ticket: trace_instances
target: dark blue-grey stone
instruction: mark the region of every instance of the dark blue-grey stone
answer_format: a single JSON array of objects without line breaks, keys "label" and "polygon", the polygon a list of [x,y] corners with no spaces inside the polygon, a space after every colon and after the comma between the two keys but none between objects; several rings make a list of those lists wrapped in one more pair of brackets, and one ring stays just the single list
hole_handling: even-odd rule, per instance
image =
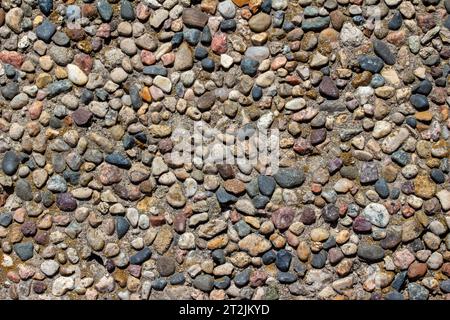
[{"label": "dark blue-grey stone", "polygon": [[385,83],[385,79],[379,74],[375,74],[372,78],[370,84],[373,88],[377,88],[383,86]]},{"label": "dark blue-grey stone", "polygon": [[13,82],[11,81],[2,86],[1,91],[1,92],[3,96],[6,100],[12,100],[18,93],[19,95],[20,89],[19,85],[17,82]]},{"label": "dark blue-grey stone", "polygon": [[448,13],[450,13],[450,0],[444,0],[444,5],[447,12]]},{"label": "dark blue-grey stone", "polygon": [[428,96],[432,89],[432,82],[426,79],[419,82],[419,83],[412,88],[412,93],[419,94],[423,95]]},{"label": "dark blue-grey stone", "polygon": [[146,75],[156,76],[157,75],[163,76],[167,76],[167,69],[163,67],[159,66],[147,66],[143,68],[143,73]]},{"label": "dark blue-grey stone", "polygon": [[258,101],[262,98],[263,92],[261,87],[255,85],[252,90],[252,96],[253,100]]},{"label": "dark blue-grey stone", "polygon": [[214,283],[214,287],[218,289],[222,289],[222,290],[226,289],[230,286],[231,282],[231,281],[230,277],[226,276],[220,278],[215,280]]},{"label": "dark blue-grey stone", "polygon": [[177,285],[184,284],[185,280],[185,277],[183,273],[175,273],[170,277],[169,281],[171,285]]},{"label": "dark blue-grey stone", "polygon": [[245,57],[244,57],[241,62],[240,66],[243,73],[250,76],[255,76],[257,72],[259,66],[259,62],[255,60]]},{"label": "dark blue-grey stone", "polygon": [[15,174],[17,170],[20,163],[20,159],[17,154],[13,151],[9,150],[4,155],[2,162],[2,169],[5,174],[9,176],[11,176]]},{"label": "dark blue-grey stone", "polygon": [[142,106],[143,102],[139,92],[139,87],[138,89],[137,85],[132,85],[129,90],[130,97],[131,99],[131,103],[134,110],[137,110]]},{"label": "dark blue-grey stone", "polygon": [[122,140],[122,143],[125,150],[128,150],[134,147],[135,145],[135,141],[133,137],[127,134],[125,134]]},{"label": "dark blue-grey stone", "polygon": [[270,200],[271,199],[267,197],[262,195],[256,195],[252,200],[252,202],[256,209],[264,209],[267,204]]},{"label": "dark blue-grey stone", "polygon": [[388,300],[404,300],[404,296],[399,292],[397,291],[392,291],[385,295],[385,299]]},{"label": "dark blue-grey stone", "polygon": [[283,272],[287,272],[289,269],[291,263],[292,257],[291,253],[284,249],[282,249],[277,252],[276,259],[275,263],[278,269]]},{"label": "dark blue-grey stone", "polygon": [[271,197],[276,187],[276,182],[274,178],[270,176],[260,175],[258,178],[258,186],[261,193],[262,194],[266,196]]},{"label": "dark blue-grey stone", "polygon": [[246,270],[239,272],[235,275],[234,279],[233,279],[236,286],[239,287],[243,287],[248,284],[250,277],[251,270],[250,269],[246,269]]},{"label": "dark blue-grey stone", "polygon": [[141,250],[137,252],[137,253],[130,257],[130,264],[136,265],[140,265],[146,261],[149,260],[152,254],[150,249],[147,247],[146,247]]},{"label": "dark blue-grey stone", "polygon": [[106,90],[102,88],[99,88],[95,90],[95,95],[98,99],[98,100],[102,101],[106,101],[109,95],[107,91]]},{"label": "dark blue-grey stone", "polygon": [[217,249],[212,252],[212,257],[214,262],[220,265],[225,263],[226,261],[225,257],[225,253],[223,249]]},{"label": "dark blue-grey stone", "polygon": [[168,281],[162,278],[157,278],[159,279],[155,279],[152,283],[152,288],[158,291],[163,291],[166,286]]},{"label": "dark blue-grey stone", "polygon": [[387,44],[381,40],[375,39],[373,42],[374,51],[379,57],[383,59],[386,64],[390,65],[394,65],[396,61],[396,57],[395,56],[392,52]]},{"label": "dark blue-grey stone", "polygon": [[320,31],[324,29],[329,26],[330,20],[330,16],[325,16],[327,17],[317,17],[306,19],[302,22],[302,26],[303,31],[307,32],[310,31]]},{"label": "dark blue-grey stone", "polygon": [[439,4],[441,0],[422,0],[423,4],[427,6],[433,5],[434,6]]},{"label": "dark blue-grey stone", "polygon": [[201,61],[201,65],[203,69],[204,70],[210,72],[214,71],[215,67],[215,65],[214,61],[208,58],[206,58]]},{"label": "dark blue-grey stone", "polygon": [[445,293],[450,293],[450,279],[447,280],[443,281],[442,281],[440,285],[440,289]]},{"label": "dark blue-grey stone", "polygon": [[135,19],[135,14],[133,6],[130,1],[124,0],[122,0],[121,3],[120,11],[121,17],[125,20],[129,20],[131,21]]},{"label": "dark blue-grey stone", "polygon": [[336,246],[336,240],[334,236],[330,236],[323,244],[322,246],[324,250],[328,250]]},{"label": "dark blue-grey stone", "polygon": [[399,198],[401,191],[399,188],[392,188],[391,192],[390,193],[390,198],[394,200]]},{"label": "dark blue-grey stone", "polygon": [[450,16],[449,14],[445,20],[444,19],[443,25],[444,27],[450,30]]},{"label": "dark blue-grey stone", "polygon": [[383,248],[377,245],[373,245],[361,244],[358,247],[357,253],[358,257],[371,263],[372,262],[376,262],[380,261],[384,258],[385,254]]},{"label": "dark blue-grey stone", "polygon": [[298,276],[302,277],[306,274],[307,270],[307,268],[305,264],[297,260],[294,264],[294,268],[293,268],[295,272],[296,272]]},{"label": "dark blue-grey stone", "polygon": [[52,37],[56,31],[56,25],[51,22],[47,19],[45,19],[36,29],[36,34],[37,38],[38,38],[48,43],[49,43]]},{"label": "dark blue-grey stone", "polygon": [[422,111],[428,109],[429,105],[429,104],[428,100],[426,96],[421,94],[412,94],[410,98],[410,102],[417,110]]},{"label": "dark blue-grey stone", "polygon": [[389,187],[385,179],[381,178],[374,184],[375,190],[382,199],[384,199],[388,198],[389,194]]},{"label": "dark blue-grey stone", "polygon": [[371,161],[372,162],[365,162],[361,165],[360,176],[360,182],[363,184],[370,184],[376,182],[378,179],[378,168],[375,162]]},{"label": "dark blue-grey stone", "polygon": [[39,0],[38,3],[40,11],[45,15],[49,15],[52,12],[53,8],[53,0]]},{"label": "dark blue-grey stone", "polygon": [[221,20],[223,21],[220,23],[220,30],[224,32],[231,32],[236,30],[236,21],[233,19],[229,19],[225,20]]},{"label": "dark blue-grey stone", "polygon": [[274,177],[277,183],[283,188],[294,188],[299,186],[304,182],[305,178],[303,172],[298,169],[292,168],[281,168],[275,173]]},{"label": "dark blue-grey stone", "polygon": [[25,201],[31,201],[33,198],[33,194],[31,186],[28,181],[23,179],[19,179],[16,184],[15,191],[16,195],[21,199]]},{"label": "dark blue-grey stone", "polygon": [[407,117],[405,121],[407,125],[408,125],[413,128],[416,128],[417,124],[417,120],[412,116],[408,116],[410,117]]},{"label": "dark blue-grey stone", "polygon": [[92,101],[94,100],[94,95],[92,91],[88,89],[84,89],[81,94],[80,98],[80,102],[86,105],[87,105]]},{"label": "dark blue-grey stone", "polygon": [[208,50],[206,48],[199,46],[198,48],[197,46],[194,52],[194,56],[197,60],[201,60],[207,57],[208,55]]},{"label": "dark blue-grey stone", "polygon": [[108,22],[112,19],[113,11],[112,7],[107,0],[99,0],[97,3],[97,10],[102,20]]},{"label": "dark blue-grey stone", "polygon": [[130,225],[127,219],[123,217],[120,216],[116,218],[116,231],[119,239],[121,239],[128,231],[130,227]]},{"label": "dark blue-grey stone", "polygon": [[407,287],[409,295],[409,299],[412,300],[427,300],[429,295],[429,294],[428,290],[424,287],[416,283],[409,283]]},{"label": "dark blue-grey stone", "polygon": [[402,26],[403,20],[401,13],[398,11],[396,11],[392,17],[388,24],[388,28],[391,30],[398,30]]},{"label": "dark blue-grey stone", "polygon": [[201,35],[201,31],[197,29],[187,29],[183,32],[183,36],[186,41],[187,42],[191,45],[194,46],[198,44],[200,40]]},{"label": "dark blue-grey stone", "polygon": [[261,10],[266,13],[270,13],[270,12],[272,8],[272,0],[264,0],[261,5]]},{"label": "dark blue-grey stone", "polygon": [[326,251],[323,250],[316,254],[314,254],[312,255],[311,264],[312,267],[318,269],[320,269],[324,267],[326,263],[327,258],[327,254]]},{"label": "dark blue-grey stone", "polygon": [[259,190],[257,178],[253,178],[246,186],[246,190],[248,194],[250,197],[254,197],[259,194]]},{"label": "dark blue-grey stone", "polygon": [[398,291],[400,291],[402,288],[404,284],[407,277],[407,271],[402,271],[396,275],[392,283],[391,282],[391,287]]},{"label": "dark blue-grey stone", "polygon": [[321,213],[324,220],[326,222],[332,224],[330,223],[335,223],[339,218],[339,209],[333,204],[328,204],[322,209]]},{"label": "dark blue-grey stone", "polygon": [[0,226],[4,227],[8,227],[12,222],[13,218],[11,213],[7,212],[9,213],[1,213],[0,216]]},{"label": "dark blue-grey stone", "polygon": [[272,17],[272,26],[275,28],[279,28],[283,25],[285,14],[283,11],[275,11]]},{"label": "dark blue-grey stone", "polygon": [[183,40],[183,32],[178,32],[174,34],[171,40],[172,46],[174,48],[178,47],[182,42]]},{"label": "dark blue-grey stone", "polygon": [[67,80],[62,80],[56,81],[52,83],[47,86],[48,93],[47,98],[52,98],[60,94],[68,91],[72,89],[72,84],[70,80],[66,79]]},{"label": "dark blue-grey stone", "polygon": [[212,39],[212,35],[209,27],[207,26],[206,25],[202,31],[202,33],[201,40],[200,40],[203,45],[209,45],[211,43]]},{"label": "dark blue-grey stone", "polygon": [[[290,21],[286,21],[286,19],[283,23],[282,28],[285,32],[289,32],[295,29],[296,28],[295,24],[294,24]],[[291,59],[292,61],[292,58],[289,58],[286,56],[290,62]]]},{"label": "dark blue-grey stone", "polygon": [[263,263],[266,265],[270,264],[276,261],[277,256],[275,252],[272,250],[270,250],[263,254],[262,259]]},{"label": "dark blue-grey stone", "polygon": [[373,73],[379,73],[383,67],[384,63],[382,59],[376,56],[368,56],[364,55],[364,56],[359,57],[358,61],[360,66],[363,70],[369,71]]},{"label": "dark blue-grey stone", "polygon": [[410,161],[410,155],[406,152],[402,150],[398,150],[391,155],[391,159],[396,163],[401,166],[406,166]]},{"label": "dark blue-grey stone", "polygon": [[111,164],[121,168],[129,168],[131,167],[131,163],[129,159],[123,155],[118,153],[111,153],[105,157],[105,161]]},{"label": "dark blue-grey stone", "polygon": [[430,175],[434,182],[441,184],[445,182],[445,176],[441,169],[435,169],[435,168],[431,170]]},{"label": "dark blue-grey stone", "polygon": [[235,229],[240,237],[242,238],[249,234],[251,232],[251,228],[250,227],[244,220],[239,220],[234,226]]},{"label": "dark blue-grey stone", "polygon": [[148,140],[147,136],[144,132],[140,132],[134,135],[135,139],[144,144],[146,144]]},{"label": "dark blue-grey stone", "polygon": [[234,195],[227,193],[223,187],[219,187],[219,188],[216,192],[216,196],[219,203],[223,205],[226,204],[228,204],[236,202],[238,200]]},{"label": "dark blue-grey stone", "polygon": [[200,275],[195,278],[192,282],[193,286],[198,289],[205,292],[208,292],[212,290],[214,286],[214,279],[212,276],[203,274],[205,275]]},{"label": "dark blue-grey stone", "polygon": [[22,261],[26,261],[32,258],[33,256],[33,244],[30,242],[26,242],[28,243],[19,243],[14,245],[13,248],[14,251],[17,255]]},{"label": "dark blue-grey stone", "polygon": [[285,284],[290,284],[294,282],[298,279],[296,274],[288,272],[278,272],[277,275],[277,279],[280,283]]},{"label": "dark blue-grey stone", "polygon": [[53,35],[52,40],[53,42],[59,46],[66,46],[70,43],[70,39],[64,32],[58,31]]}]

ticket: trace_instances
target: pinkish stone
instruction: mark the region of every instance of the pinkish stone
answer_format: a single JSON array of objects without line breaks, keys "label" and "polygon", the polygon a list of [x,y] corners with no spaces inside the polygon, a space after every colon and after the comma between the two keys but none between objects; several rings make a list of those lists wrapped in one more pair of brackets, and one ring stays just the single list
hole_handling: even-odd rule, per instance
[{"label": "pinkish stone", "polygon": [[80,53],[74,56],[74,64],[78,66],[85,74],[89,74],[91,72],[93,65],[93,59],[88,55],[84,53]]},{"label": "pinkish stone", "polygon": [[292,224],[294,217],[295,214],[294,209],[288,207],[284,207],[275,211],[272,215],[271,219],[274,224],[276,228],[281,229],[281,230],[286,229]]},{"label": "pinkish stone", "polygon": [[28,109],[30,116],[31,119],[34,120],[38,119],[40,117],[43,107],[43,106],[42,102],[38,101],[35,101]]},{"label": "pinkish stone", "polygon": [[276,70],[282,67],[286,64],[287,60],[287,58],[283,56],[279,57],[277,57],[272,61],[271,66],[272,70]]},{"label": "pinkish stone", "polygon": [[212,40],[211,47],[212,51],[217,54],[222,54],[227,52],[227,36],[225,33],[219,32],[215,34]]},{"label": "pinkish stone", "polygon": [[5,51],[1,51],[0,54],[0,61],[7,64],[11,64],[13,66],[17,68],[20,68],[23,63],[25,59],[23,55],[19,53],[15,52]]},{"label": "pinkish stone", "polygon": [[152,85],[149,89],[150,91],[151,97],[152,95],[153,100],[158,101],[163,99],[164,95],[163,91],[157,87]]},{"label": "pinkish stone", "polygon": [[104,23],[100,25],[97,31],[96,36],[102,38],[109,38],[110,36],[111,28],[109,24],[105,23]]},{"label": "pinkish stone", "polygon": [[142,21],[146,21],[149,18],[151,11],[149,7],[143,3],[139,3],[136,7],[136,15],[138,19]]},{"label": "pinkish stone", "polygon": [[141,56],[141,60],[144,65],[153,65],[156,61],[156,59],[154,55],[151,51],[146,50],[142,50],[140,56]]},{"label": "pinkish stone", "polygon": [[169,66],[173,64],[175,59],[175,54],[173,53],[168,53],[163,55],[162,54],[161,60],[164,66]]},{"label": "pinkish stone", "polygon": [[393,255],[393,258],[394,264],[402,270],[405,270],[414,262],[415,258],[414,254],[409,250],[405,248],[405,249],[400,250],[396,251]]}]

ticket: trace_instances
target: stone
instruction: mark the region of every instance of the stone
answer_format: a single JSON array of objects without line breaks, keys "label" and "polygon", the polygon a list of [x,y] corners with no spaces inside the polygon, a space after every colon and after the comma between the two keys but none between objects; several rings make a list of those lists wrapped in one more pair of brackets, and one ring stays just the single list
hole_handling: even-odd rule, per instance
[{"label": "stone", "polygon": [[270,242],[261,236],[260,236],[256,234],[251,234],[240,240],[238,244],[240,249],[246,251],[252,256],[257,256],[267,251],[271,248],[271,246]]},{"label": "stone", "polygon": [[2,164],[2,169],[5,174],[9,176],[11,176],[15,174],[18,168],[20,163],[20,159],[16,153],[15,152],[10,150],[5,153],[3,157]]},{"label": "stone", "polygon": [[383,259],[385,255],[384,250],[380,246],[374,245],[364,245],[362,244],[358,246],[357,256],[371,263],[379,261]]},{"label": "stone", "polygon": [[271,219],[277,229],[279,229],[283,230],[289,228],[289,227],[292,223],[295,215],[295,213],[293,209],[288,207],[283,207],[272,213]]},{"label": "stone", "polygon": [[275,181],[276,179],[277,184],[283,188],[294,188],[299,186],[304,183],[305,178],[303,172],[297,169],[291,168],[280,168],[274,175]]},{"label": "stone", "polygon": [[361,214],[365,218],[374,225],[378,227],[384,228],[388,225],[390,218],[390,216],[387,210],[384,205],[377,203],[371,203],[365,207]]},{"label": "stone", "polygon": [[252,17],[249,21],[249,26],[252,31],[257,32],[261,32],[266,31],[270,26],[272,21],[271,16],[265,13],[261,12]]},{"label": "stone", "polygon": [[32,258],[34,254],[33,244],[31,242],[27,242],[25,243],[18,243],[13,245],[13,249],[16,254],[22,261],[26,261]]},{"label": "stone", "polygon": [[203,28],[206,24],[208,21],[208,15],[205,13],[195,8],[185,8],[183,11],[182,15],[182,19],[184,24],[189,27],[199,28]]},{"label": "stone", "polygon": [[319,86],[319,91],[323,97],[330,99],[338,99],[339,97],[339,90],[329,76],[324,76]]}]

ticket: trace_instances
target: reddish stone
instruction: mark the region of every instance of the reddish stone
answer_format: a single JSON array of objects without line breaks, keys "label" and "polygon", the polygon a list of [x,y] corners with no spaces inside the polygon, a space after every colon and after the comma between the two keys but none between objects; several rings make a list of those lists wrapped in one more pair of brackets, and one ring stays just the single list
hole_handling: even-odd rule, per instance
[{"label": "reddish stone", "polygon": [[264,285],[268,277],[267,273],[265,271],[256,269],[254,272],[251,273],[249,281],[251,287],[260,287]]},{"label": "reddish stone", "polygon": [[425,33],[436,26],[436,22],[435,19],[432,14],[426,14],[422,15],[417,15],[416,20],[418,25],[422,30]]},{"label": "reddish stone", "polygon": [[136,7],[136,16],[139,20],[144,21],[145,21],[149,18],[151,11],[149,7],[143,3],[141,1]]},{"label": "reddish stone", "polygon": [[294,151],[295,151],[301,155],[305,155],[310,153],[313,151],[313,147],[308,140],[303,138],[300,138],[296,140],[293,146]]},{"label": "reddish stone", "polygon": [[150,218],[150,222],[153,227],[155,227],[163,225],[166,223],[165,217],[161,215],[156,215],[158,216],[151,216]]},{"label": "reddish stone", "polygon": [[37,244],[42,245],[47,245],[49,241],[49,236],[47,232],[40,231],[34,236],[34,240],[35,240]]},{"label": "reddish stone", "polygon": [[91,72],[93,65],[93,59],[88,55],[84,53],[78,53],[80,54],[76,54],[74,58],[74,64],[78,66],[84,73],[88,74]]},{"label": "reddish stone", "polygon": [[299,82],[301,82],[299,77],[292,75],[288,75],[286,78],[286,82],[291,85],[297,85],[301,83]]},{"label": "reddish stone", "polygon": [[236,223],[237,222],[241,219],[241,215],[236,210],[232,210],[230,213],[230,220],[232,223]]},{"label": "reddish stone", "polygon": [[103,185],[111,185],[117,183],[119,183],[122,179],[122,174],[121,169],[115,166],[111,165],[107,163],[104,163],[100,165],[99,169],[99,173],[98,177],[100,181]]},{"label": "reddish stone", "polygon": [[306,207],[302,212],[300,216],[300,221],[306,225],[310,225],[314,223],[316,220],[316,216],[315,212],[312,208],[308,207]]},{"label": "reddish stone", "polygon": [[353,222],[353,230],[358,233],[366,233],[371,231],[372,225],[369,221],[364,218],[364,217],[359,216],[355,218]]},{"label": "reddish stone", "polygon": [[153,65],[156,61],[155,55],[150,51],[146,50],[142,50],[140,54],[141,60],[144,65]]},{"label": "reddish stone", "polygon": [[96,6],[95,6],[91,4],[83,4],[81,8],[81,12],[83,17],[90,18],[88,19],[95,18],[97,15],[97,11]]},{"label": "reddish stone", "polygon": [[212,39],[211,48],[214,53],[219,54],[223,54],[227,52],[227,36],[226,34],[221,32],[217,32],[213,37]]},{"label": "reddish stone", "polygon": [[129,187],[128,188],[128,200],[132,201],[136,201],[142,198],[142,194],[140,191],[139,186],[131,186]]},{"label": "reddish stone", "polygon": [[127,269],[128,269],[129,273],[133,276],[137,278],[139,278],[141,274],[141,266],[139,265],[129,265]]},{"label": "reddish stone", "polygon": [[79,107],[77,110],[72,113],[72,117],[75,123],[79,126],[83,126],[87,124],[88,124],[92,117],[92,112],[88,110],[89,109],[83,107]]},{"label": "reddish stone", "polygon": [[23,63],[25,59],[25,58],[22,54],[15,52],[5,51],[1,51],[0,54],[0,61],[7,64],[10,64],[15,67],[19,69]]},{"label": "reddish stone", "polygon": [[311,186],[311,191],[315,194],[320,194],[322,190],[322,186],[321,185],[316,183],[312,183]]},{"label": "reddish stone", "polygon": [[26,237],[31,237],[35,235],[37,231],[37,227],[35,222],[31,221],[27,221],[23,223],[20,229],[21,229],[22,234]]},{"label": "reddish stone", "polygon": [[295,213],[294,209],[288,207],[284,207],[277,210],[272,214],[271,219],[274,224],[276,228],[281,229],[281,230],[286,229],[292,224],[295,214]]},{"label": "reddish stone", "polygon": [[404,31],[402,30],[398,30],[400,31],[395,31],[388,34],[386,38],[386,39],[388,42],[397,46],[399,46],[405,43],[406,37],[406,35]]},{"label": "reddish stone", "polygon": [[448,262],[443,264],[441,270],[443,274],[449,277],[450,277],[450,262]]},{"label": "reddish stone", "polygon": [[446,88],[440,87],[434,87],[430,95],[431,100],[435,103],[438,104],[445,104],[445,103],[447,96],[447,92]]},{"label": "reddish stone", "polygon": [[28,109],[30,117],[33,120],[35,120],[39,118],[41,114],[43,107],[43,103],[40,101],[35,101]]},{"label": "reddish stone", "polygon": [[184,233],[186,228],[186,216],[182,213],[178,213],[174,218],[173,225],[176,232],[180,233]]},{"label": "reddish stone", "polygon": [[425,263],[414,262],[409,266],[408,271],[408,278],[412,280],[416,280],[424,276],[427,272],[427,264]]},{"label": "reddish stone", "polygon": [[66,28],[65,31],[66,34],[71,40],[76,41],[80,41],[86,38],[86,34],[84,30],[85,29],[73,27],[71,28]]}]

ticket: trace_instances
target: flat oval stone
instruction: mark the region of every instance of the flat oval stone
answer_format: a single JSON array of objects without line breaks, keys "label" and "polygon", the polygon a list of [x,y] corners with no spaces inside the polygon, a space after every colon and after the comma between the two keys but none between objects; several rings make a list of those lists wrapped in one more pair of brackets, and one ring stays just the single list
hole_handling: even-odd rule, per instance
[{"label": "flat oval stone", "polygon": [[20,159],[19,158],[15,152],[10,150],[5,153],[2,162],[2,169],[5,174],[9,176],[11,176],[15,174],[17,170],[20,163]]}]

